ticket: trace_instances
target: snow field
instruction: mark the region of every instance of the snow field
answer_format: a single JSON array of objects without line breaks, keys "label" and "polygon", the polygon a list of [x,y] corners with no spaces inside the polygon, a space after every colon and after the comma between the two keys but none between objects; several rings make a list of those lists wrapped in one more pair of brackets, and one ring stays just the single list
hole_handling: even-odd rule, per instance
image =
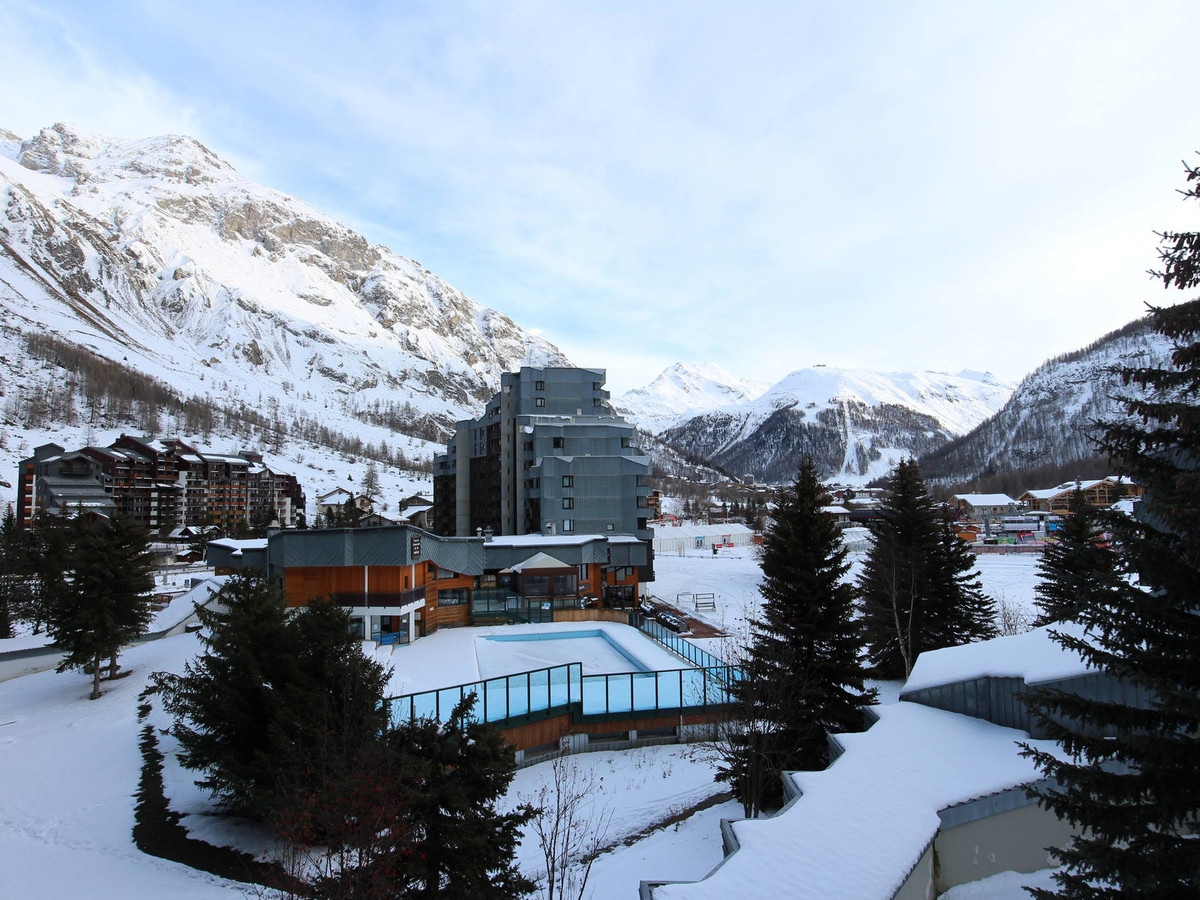
[{"label": "snow field", "polygon": [[[86,894],[91,900],[156,900],[162,898],[241,900],[254,889],[142,854],[132,842],[133,807],[140,771],[138,696],[153,671],[179,671],[200,647],[196,636],[187,634],[131,647],[121,658],[131,676],[105,685],[105,696],[88,702],[89,679],[78,673],[43,672],[0,682],[0,848],[5,863],[4,896],[69,900]],[[603,777],[602,804],[614,810],[604,844],[618,842],[715,794],[721,786],[712,782],[712,762],[699,747],[672,746],[579,755],[579,764]],[[605,854],[596,861],[589,884],[595,898],[635,897],[640,879],[696,880],[722,861],[718,820],[740,816],[740,805],[725,803]],[[711,553],[657,558],[654,593],[672,602],[679,591],[713,591],[719,603],[713,622],[738,629],[757,606],[758,565],[751,550],[726,550],[714,558]],[[483,629],[449,629],[442,640],[423,639],[406,648],[383,648],[376,657],[395,663],[389,692],[405,693],[478,679],[475,639]],[[167,794],[194,836],[256,852],[268,850],[269,836],[212,812],[207,796],[192,783],[195,776],[175,763],[170,739],[160,739]],[[979,558],[985,590],[1002,590],[1032,610],[1037,555]],[[552,777],[551,763],[544,763],[519,771],[505,802],[519,803]],[[1008,885],[978,887],[990,893],[957,893],[952,896],[1012,900],[1028,896],[1017,886],[1031,877],[1022,876]],[[783,857],[763,863],[776,868],[777,884],[787,884],[788,861]],[[537,854],[527,839],[520,851],[521,864],[536,868]],[[16,648],[18,641],[0,641],[0,651]],[[166,724],[156,709],[151,720],[159,728]],[[720,639],[711,639],[712,651],[720,656]]]}]

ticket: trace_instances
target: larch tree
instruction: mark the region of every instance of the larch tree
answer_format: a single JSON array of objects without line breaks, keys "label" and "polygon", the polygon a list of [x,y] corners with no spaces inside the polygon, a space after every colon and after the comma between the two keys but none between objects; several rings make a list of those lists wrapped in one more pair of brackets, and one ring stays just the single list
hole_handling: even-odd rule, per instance
[{"label": "larch tree", "polygon": [[921,652],[995,636],[994,603],[982,593],[971,556],[933,503],[915,460],[902,460],[891,476],[888,495],[879,511],[879,517],[869,523],[873,540],[859,580],[869,660],[879,678],[906,678]]},{"label": "larch tree", "polygon": [[863,641],[855,604],[855,588],[845,580],[849,565],[840,527],[827,510],[831,498],[818,479],[814,461],[808,456],[800,464],[795,484],[777,495],[763,547],[762,614],[751,622],[750,643],[742,677],[731,686],[738,707],[730,726],[737,732],[725,744],[725,758],[717,777],[729,782],[750,817],[783,801],[782,775],[788,769],[822,770],[828,763],[828,733],[862,730],[864,707],[874,702],[875,692],[866,688],[862,657]]},{"label": "larch tree", "polygon": [[[1072,617],[1087,629],[1081,637],[1058,633],[1057,641],[1111,676],[1141,688],[1150,701],[1142,704],[1059,693],[1040,693],[1032,703],[1032,711],[1065,753],[1065,758],[1025,748],[1051,782],[1038,792],[1040,802],[1079,829],[1069,845],[1055,850],[1063,866],[1054,876],[1058,891],[1035,891],[1036,897],[1099,898],[1131,897],[1188,898],[1200,896],[1200,669],[1200,379],[1200,298],[1150,309],[1152,328],[1175,342],[1170,366],[1124,368],[1123,381],[1141,389],[1124,400],[1128,416],[1107,424],[1101,444],[1116,466],[1146,491],[1132,517],[1114,521],[1114,535],[1121,548],[1123,564],[1134,583],[1127,591],[1084,590]],[[1200,285],[1200,232],[1161,233],[1161,271],[1153,273],[1167,288],[1194,289]],[[1200,200],[1200,168],[1188,168],[1186,198]]]}]

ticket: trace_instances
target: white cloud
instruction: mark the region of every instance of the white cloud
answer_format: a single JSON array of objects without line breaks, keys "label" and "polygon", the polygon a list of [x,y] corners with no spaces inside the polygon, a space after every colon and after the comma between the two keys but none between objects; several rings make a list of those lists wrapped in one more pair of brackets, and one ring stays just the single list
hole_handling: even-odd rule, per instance
[{"label": "white cloud", "polygon": [[1200,25],[1200,7],[1190,3],[1088,3],[823,7],[793,3],[705,4],[491,4],[342,7],[214,2],[201,11],[179,3],[123,3],[97,12],[88,5],[0,7],[0,52],[18,88],[0,95],[0,124],[25,135],[59,118],[109,135],[191,132],[253,177],[299,196],[422,262],[478,299],[556,340],[581,364],[655,374],[672,361],[715,360],[737,374],[773,380],[812,361],[889,368],[988,368],[1009,379],[1140,314],[1155,241],[1151,233],[1189,214],[1175,199],[1180,160],[1198,145],[1185,99],[1200,70],[1190,39]]}]

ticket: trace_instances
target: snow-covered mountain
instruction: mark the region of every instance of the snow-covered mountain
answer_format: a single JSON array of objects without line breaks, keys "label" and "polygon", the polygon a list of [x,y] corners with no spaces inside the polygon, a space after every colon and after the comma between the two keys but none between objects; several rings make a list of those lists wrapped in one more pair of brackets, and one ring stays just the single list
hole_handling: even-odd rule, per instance
[{"label": "snow-covered mountain", "polygon": [[884,372],[817,366],[793,372],[757,398],[706,412],[668,429],[662,435],[667,442],[684,451],[707,459],[729,471],[776,483],[792,478],[801,455],[812,454],[824,476],[857,484],[885,475],[898,460],[927,452],[968,431],[993,414],[1010,396],[1013,388],[984,373]]},{"label": "snow-covered mountain", "polygon": [[1063,465],[1095,455],[1096,422],[1118,418],[1125,413],[1120,397],[1135,394],[1136,386],[1122,386],[1118,368],[1169,366],[1173,347],[1169,339],[1150,330],[1147,319],[1138,319],[1078,351],[1052,359],[1025,377],[1002,408],[968,433],[921,458],[922,472],[930,480],[963,482],[1006,469]]},{"label": "snow-covered mountain", "polygon": [[665,370],[647,386],[631,390],[613,400],[615,408],[644,431],[657,434],[698,414],[722,407],[755,400],[768,390],[770,383],[739,378],[715,363],[686,364],[676,363]]},{"label": "snow-covered mountain", "polygon": [[0,299],[8,326],[51,331],[183,388],[250,398],[269,393],[281,404],[306,404],[316,398],[352,408],[375,403],[410,403],[422,413],[448,423],[472,410],[497,388],[499,373],[524,365],[569,364],[561,352],[494,310],[486,309],[418,264],[366,239],[300,201],[253,182],[191,138],[174,136],[125,141],[83,135],[57,124],[28,141],[0,131]]}]

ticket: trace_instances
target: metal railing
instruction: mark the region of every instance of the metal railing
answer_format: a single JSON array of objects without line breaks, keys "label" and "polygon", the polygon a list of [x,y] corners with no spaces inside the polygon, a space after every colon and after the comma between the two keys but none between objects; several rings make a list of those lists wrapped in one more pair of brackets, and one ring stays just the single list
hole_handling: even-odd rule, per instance
[{"label": "metal railing", "polygon": [[723,667],[728,665],[725,661],[695,645],[654,620],[636,612],[631,615],[631,623],[645,634],[694,665],[702,668]]},{"label": "metal railing", "polygon": [[581,663],[571,663],[387,699],[391,721],[426,718],[444,722],[458,703],[472,692],[478,699],[472,713],[472,719],[502,727],[570,712],[585,719],[602,720],[714,711],[732,702],[730,686],[741,674],[740,667],[726,665],[647,672],[583,675]]}]

